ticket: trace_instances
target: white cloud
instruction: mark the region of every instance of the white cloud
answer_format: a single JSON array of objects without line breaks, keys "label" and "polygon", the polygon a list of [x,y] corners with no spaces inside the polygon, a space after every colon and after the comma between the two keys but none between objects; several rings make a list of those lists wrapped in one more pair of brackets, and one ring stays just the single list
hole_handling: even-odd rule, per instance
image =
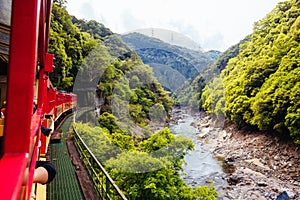
[{"label": "white cloud", "polygon": [[188,0],[113,0],[109,1],[87,0],[68,0],[67,9],[71,14],[79,18],[90,19],[94,19],[102,23],[116,33],[123,33],[137,29],[148,28],[159,28],[168,29],[185,34],[197,42],[206,49],[207,48],[211,49],[224,50],[230,46],[235,44],[252,32],[254,23],[262,18],[273,9],[280,0]]}]

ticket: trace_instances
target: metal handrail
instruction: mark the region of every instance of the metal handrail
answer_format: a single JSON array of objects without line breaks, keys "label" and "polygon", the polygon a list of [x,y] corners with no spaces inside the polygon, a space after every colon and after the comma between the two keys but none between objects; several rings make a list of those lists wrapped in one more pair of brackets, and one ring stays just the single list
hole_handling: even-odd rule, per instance
[{"label": "metal handrail", "polygon": [[74,143],[78,151],[90,177],[93,182],[95,189],[100,197],[104,200],[117,200],[119,199],[124,200],[128,200],[112,179],[102,165],[97,159],[92,152],[87,146],[74,128],[73,129]]}]

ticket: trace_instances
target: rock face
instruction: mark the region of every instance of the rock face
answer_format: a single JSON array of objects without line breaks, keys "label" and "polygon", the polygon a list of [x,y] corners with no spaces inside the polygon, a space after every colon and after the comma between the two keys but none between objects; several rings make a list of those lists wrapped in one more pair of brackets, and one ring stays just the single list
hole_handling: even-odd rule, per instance
[{"label": "rock face", "polygon": [[225,192],[224,196],[229,199],[276,199],[282,192],[286,192],[289,199],[300,199],[300,168],[298,167],[300,160],[300,152],[297,146],[294,145],[292,141],[283,141],[273,136],[262,133],[243,130],[237,130],[231,125],[225,125],[223,131],[209,131],[213,133],[206,137],[210,142],[214,144],[212,148],[213,153],[219,158],[223,158],[225,167],[230,167],[231,170],[225,170],[227,173],[227,179],[229,186],[224,190]]}]

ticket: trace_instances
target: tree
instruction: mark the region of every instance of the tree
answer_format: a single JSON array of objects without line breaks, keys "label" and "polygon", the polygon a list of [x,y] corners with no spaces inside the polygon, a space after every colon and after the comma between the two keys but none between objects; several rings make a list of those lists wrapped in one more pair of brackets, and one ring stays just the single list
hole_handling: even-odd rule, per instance
[{"label": "tree", "polygon": [[[261,20],[255,24],[253,32],[248,38],[246,42],[240,45],[240,49],[239,54],[235,57],[230,59],[226,68],[222,71],[221,75],[225,90],[225,113],[228,118],[233,121],[239,126],[253,126],[258,128],[263,131],[278,132],[287,137],[287,133],[294,138],[296,142],[299,141],[299,91],[299,87],[296,90],[295,86],[299,86],[299,71],[300,62],[299,55],[300,51],[299,47],[300,35],[299,26],[300,28],[300,17],[299,1],[293,0],[279,3],[274,10]],[[211,112],[214,112],[213,109],[208,109],[214,99],[218,99],[216,105],[224,105],[224,98],[212,97],[217,93],[218,84],[212,88],[212,94],[208,93],[210,88],[206,87],[203,94],[203,106]]]},{"label": "tree", "polygon": [[58,3],[53,4],[51,20],[49,50],[50,53],[54,53],[55,57],[54,64],[55,65],[54,72],[50,74],[50,79],[52,82],[58,89],[72,91],[72,87],[79,68],[83,62],[83,58],[97,45],[97,41],[92,38],[89,34],[80,32],[80,31],[72,22],[72,18],[62,6],[65,1],[57,1]]}]

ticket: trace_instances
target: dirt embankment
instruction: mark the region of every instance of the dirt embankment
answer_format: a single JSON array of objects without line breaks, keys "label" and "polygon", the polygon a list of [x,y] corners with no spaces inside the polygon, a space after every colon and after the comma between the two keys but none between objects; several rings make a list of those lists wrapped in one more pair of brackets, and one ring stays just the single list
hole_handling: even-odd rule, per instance
[{"label": "dirt embankment", "polygon": [[215,128],[211,119],[208,117],[201,116],[195,125],[199,128],[200,132],[204,129],[209,129],[206,134],[201,136],[205,142],[212,143],[212,151],[216,158],[223,160],[223,168],[227,174],[226,178],[228,185],[224,190],[226,199],[275,199],[281,193],[286,191],[290,199],[300,199],[300,147],[296,146],[292,141],[284,141],[273,135],[247,130],[238,130],[231,124],[225,124],[220,128]]}]

